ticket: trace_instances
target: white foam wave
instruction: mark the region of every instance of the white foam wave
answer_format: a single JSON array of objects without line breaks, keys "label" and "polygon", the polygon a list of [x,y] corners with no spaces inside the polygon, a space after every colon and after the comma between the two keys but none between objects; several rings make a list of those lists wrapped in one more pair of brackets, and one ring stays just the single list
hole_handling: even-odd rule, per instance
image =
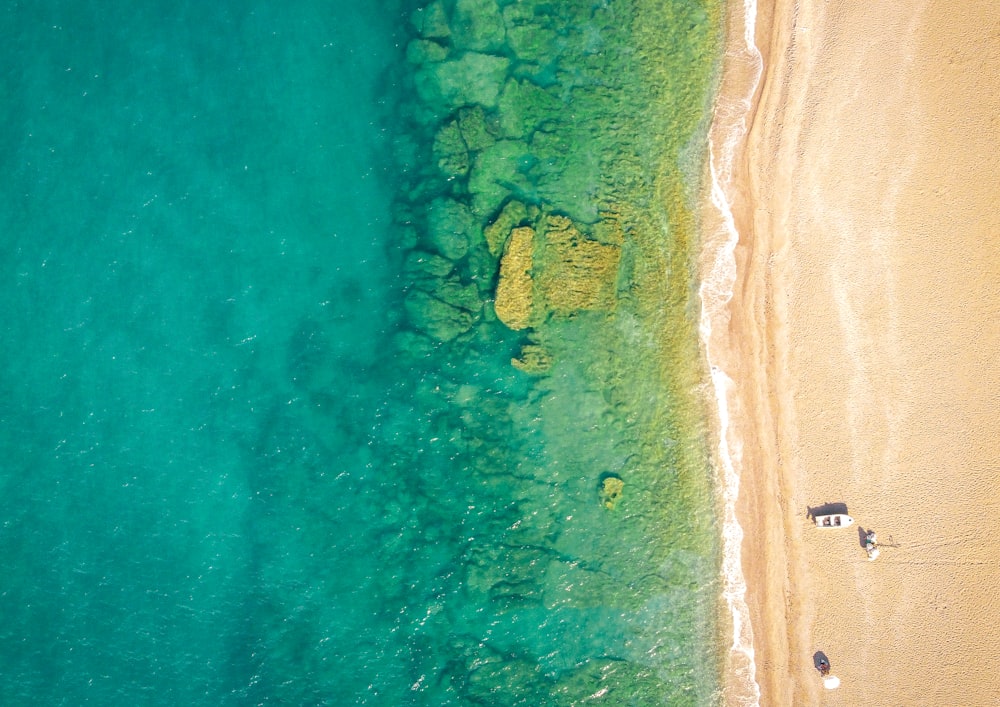
[{"label": "white foam wave", "polygon": [[718,233],[706,234],[705,242],[712,266],[703,275],[699,293],[701,302],[700,335],[708,361],[718,414],[719,432],[718,461],[722,508],[723,562],[723,596],[731,613],[733,637],[730,656],[738,687],[731,699],[741,705],[759,705],[761,695],[756,676],[752,627],[745,597],[747,588],[742,570],[741,549],[743,534],[735,513],[742,466],[742,441],[730,425],[730,395],[735,383],[725,371],[717,353],[713,331],[726,332],[737,271],[735,250],[739,237],[731,207],[731,194],[735,159],[748,131],[748,120],[762,72],[762,57],[755,43],[757,0],[745,0],[742,15],[744,45],[727,52],[725,72],[735,68],[735,75],[747,78],[742,92],[728,95],[732,90],[727,83],[715,107],[710,137],[709,162],[711,181],[711,202],[722,218]]}]

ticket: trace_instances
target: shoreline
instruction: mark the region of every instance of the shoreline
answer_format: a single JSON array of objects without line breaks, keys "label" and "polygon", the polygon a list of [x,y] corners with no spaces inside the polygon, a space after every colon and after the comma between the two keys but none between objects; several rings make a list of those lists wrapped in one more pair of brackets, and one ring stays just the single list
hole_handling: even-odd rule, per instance
[{"label": "shoreline", "polygon": [[[992,625],[1000,532],[981,521],[1000,508],[1000,464],[992,447],[1000,401],[1000,227],[991,187],[1000,181],[996,117],[1000,112],[1000,21],[985,8],[940,8],[927,1],[906,9],[879,3],[773,0],[749,18],[752,2],[732,10],[722,80],[710,138],[713,203],[704,204],[705,241],[701,257],[702,339],[719,410],[717,477],[722,492],[724,597],[731,619],[723,688],[725,704],[993,704],[1000,700],[1000,677],[965,667],[1000,647]],[[845,503],[859,525],[846,533],[816,531],[805,512],[826,502]],[[760,85],[754,85],[745,62],[753,52],[737,31],[742,23],[755,31],[764,63]],[[867,562],[857,529],[876,529],[886,549],[875,563]],[[828,656],[842,687],[825,692],[814,666],[819,654]],[[744,109],[750,130],[742,133],[734,105]]]},{"label": "shoreline", "polygon": [[745,143],[757,102],[764,64],[757,42],[758,12],[757,0],[744,0],[743,5],[731,4],[725,19],[726,45],[722,63],[719,89],[708,137],[709,197],[701,203],[702,247],[699,260],[700,340],[707,366],[712,398],[708,406],[716,412],[713,428],[715,445],[716,486],[720,491],[718,514],[722,520],[722,602],[720,624],[726,649],[720,686],[725,704],[746,707],[760,704],[761,692],[758,682],[752,611],[747,601],[748,585],[743,563],[744,525],[736,516],[741,493],[743,433],[740,422],[745,415],[732,378],[738,369],[739,353],[732,345],[730,309],[738,276],[736,254],[741,232],[738,222],[742,193],[736,175],[745,172]]}]

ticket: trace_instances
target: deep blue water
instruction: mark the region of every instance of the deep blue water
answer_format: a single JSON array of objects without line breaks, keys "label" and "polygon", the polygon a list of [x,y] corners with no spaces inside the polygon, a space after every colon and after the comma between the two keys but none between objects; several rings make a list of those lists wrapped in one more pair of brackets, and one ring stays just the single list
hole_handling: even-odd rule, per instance
[{"label": "deep blue water", "polygon": [[[0,180],[0,558],[0,703],[13,705],[476,704],[570,704],[611,684],[613,704],[642,704],[669,689],[698,704],[714,689],[711,640],[716,565],[710,540],[694,536],[685,519],[711,516],[711,498],[690,498],[671,475],[628,482],[625,511],[611,515],[596,501],[599,472],[624,469],[640,450],[628,448],[628,425],[612,418],[622,399],[588,377],[589,359],[557,364],[550,378],[533,379],[509,365],[521,342],[495,322],[484,324],[466,349],[429,341],[406,324],[402,300],[410,285],[402,262],[414,238],[399,227],[399,180],[415,150],[395,111],[412,98],[402,80],[409,10],[390,4],[296,1],[6,2],[2,3]],[[586,349],[587,333],[567,328],[565,350]],[[635,399],[660,396],[653,381]]]}]

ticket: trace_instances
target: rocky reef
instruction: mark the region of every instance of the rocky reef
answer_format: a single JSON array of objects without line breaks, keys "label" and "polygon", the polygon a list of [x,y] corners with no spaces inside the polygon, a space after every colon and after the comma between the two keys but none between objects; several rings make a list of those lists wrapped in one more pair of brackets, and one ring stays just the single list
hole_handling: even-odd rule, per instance
[{"label": "rocky reef", "polygon": [[[447,527],[443,511],[474,507],[475,489],[502,489],[510,501],[495,513],[501,545],[477,545],[469,528],[454,531],[470,538],[457,564],[467,568],[459,580],[470,603],[496,615],[496,645],[467,634],[454,638],[465,656],[438,678],[470,704],[496,704],[497,687],[538,697],[538,704],[574,704],[602,689],[629,682],[633,691],[619,703],[643,704],[674,697],[691,704],[692,675],[711,671],[712,656],[699,653],[648,666],[648,657],[596,653],[576,635],[561,636],[559,644],[525,645],[512,623],[539,612],[586,635],[586,622],[608,607],[690,632],[707,619],[680,605],[659,606],[666,582],[699,592],[701,572],[712,569],[712,529],[706,516],[664,511],[708,494],[705,451],[691,434],[698,355],[691,286],[693,211],[703,167],[702,139],[713,66],[700,55],[721,26],[718,1],[434,0],[411,13],[406,48],[408,99],[392,107],[392,120],[412,137],[396,142],[401,187],[393,208],[403,286],[401,313],[406,328],[394,340],[413,380],[410,407],[426,424],[425,437],[408,447],[386,438],[395,464],[417,468],[432,454],[462,471],[431,489],[406,488],[392,501],[433,519],[421,525]],[[565,663],[546,664],[543,655],[574,656]],[[613,470],[599,482],[595,503],[595,470]],[[661,547],[647,539],[667,536],[677,539]],[[663,364],[664,359],[690,360],[688,367]]]},{"label": "rocky reef", "polygon": [[[498,2],[494,0],[438,0],[412,12],[407,53],[414,100],[397,108],[415,140],[401,147],[400,161],[407,165],[407,184],[396,207],[397,219],[415,235],[413,246],[449,259],[454,267],[445,275],[422,280],[419,294],[408,296],[406,310],[417,332],[437,342],[455,341],[472,332],[476,322],[498,321],[528,335],[554,318],[571,317],[581,312],[615,312],[626,233],[646,230],[652,223],[627,223],[617,207],[618,202],[656,199],[665,175],[673,189],[681,179],[683,151],[704,110],[677,82],[692,77],[678,52],[714,31],[711,8],[623,2],[591,3]],[[653,38],[640,24],[654,19],[664,22],[666,36],[675,21],[690,29],[691,38]],[[455,302],[455,285],[475,284],[481,300]],[[531,360],[553,359],[553,351],[539,356],[536,336]],[[647,132],[674,137],[674,144],[653,139]],[[427,157],[409,145],[433,144]],[[704,91],[704,76],[690,86]],[[673,161],[673,168],[664,175],[664,160]]]}]

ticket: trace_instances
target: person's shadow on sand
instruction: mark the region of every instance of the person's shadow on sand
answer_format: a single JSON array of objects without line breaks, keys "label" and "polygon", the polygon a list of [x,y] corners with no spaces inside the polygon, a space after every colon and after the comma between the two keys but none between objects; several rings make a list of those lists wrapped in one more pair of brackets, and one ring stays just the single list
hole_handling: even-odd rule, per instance
[{"label": "person's shadow on sand", "polygon": [[860,548],[867,549],[867,536],[871,529],[866,529],[859,525],[858,527],[859,541]]}]

